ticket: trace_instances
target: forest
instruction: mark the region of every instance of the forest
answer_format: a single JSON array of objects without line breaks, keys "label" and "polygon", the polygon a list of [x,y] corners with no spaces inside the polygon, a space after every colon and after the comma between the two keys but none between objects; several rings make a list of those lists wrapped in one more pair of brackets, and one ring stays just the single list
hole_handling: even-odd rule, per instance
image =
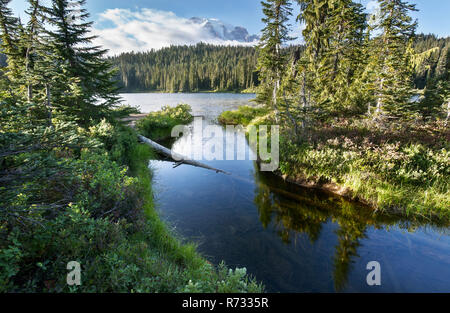
[{"label": "forest", "polygon": [[[110,58],[111,61],[118,70],[115,79],[119,82],[118,86],[122,92],[199,92],[203,91],[214,92],[240,92],[245,91],[254,92],[259,84],[257,66],[258,48],[233,46],[218,46],[199,43],[193,46],[174,46],[155,51],[140,53],[126,53]],[[450,44],[450,37],[444,38],[439,38],[432,34],[428,35],[420,34],[414,40],[413,48],[417,57],[415,62],[414,81],[415,88],[423,89],[427,82],[443,75],[446,53],[446,49]],[[303,53],[305,45],[289,45],[280,47],[290,59],[296,58],[299,53]]]},{"label": "forest", "polygon": [[[148,168],[149,159],[157,157],[152,150],[138,142],[137,132],[120,121],[136,109],[120,106],[114,76],[115,70],[105,56],[106,51],[91,42],[89,14],[84,7],[85,1],[75,2],[84,9],[75,10],[70,0],[53,0],[47,5],[38,0],[28,0],[28,21],[25,25],[12,12],[9,0],[0,0],[0,16],[1,48],[6,60],[0,74],[0,292],[91,292],[261,292],[264,288],[250,279],[242,269],[231,270],[222,263],[215,267],[198,254],[194,245],[182,243],[160,218],[155,208],[152,187],[152,174]],[[188,122],[191,118],[190,109],[182,106],[181,112],[168,110],[153,114],[156,121],[164,121],[164,125]],[[77,261],[83,272],[80,283],[71,285],[67,283],[68,263]]]},{"label": "forest", "polygon": [[145,91],[176,92],[223,91],[242,91],[246,89],[252,89],[259,84],[255,69],[257,54],[255,49],[251,47],[218,46],[206,44],[198,44],[194,46],[174,46],[156,51],[151,51],[143,53],[125,53],[110,59],[118,69],[117,79],[120,83],[121,90],[128,92]]},{"label": "forest", "polygon": [[[281,127],[279,176],[304,186],[317,186],[359,201],[385,212],[422,218],[449,220],[450,195],[448,187],[450,171],[449,133],[450,105],[450,66],[449,39],[441,39],[431,35],[416,35],[417,23],[410,15],[417,8],[406,1],[379,0],[380,10],[370,16],[362,5],[350,0],[333,1],[325,0],[296,0],[301,12],[293,13],[292,0],[268,0],[263,2],[264,22],[257,67],[261,84],[258,88],[256,101],[268,109],[269,113],[254,108],[253,120],[249,122],[249,108],[242,108],[234,112],[224,112],[219,120],[225,124],[236,124],[244,120],[249,124],[275,124]],[[292,26],[289,22],[295,13],[298,22],[305,25],[303,32],[306,47],[294,57],[281,48],[289,43]]]}]

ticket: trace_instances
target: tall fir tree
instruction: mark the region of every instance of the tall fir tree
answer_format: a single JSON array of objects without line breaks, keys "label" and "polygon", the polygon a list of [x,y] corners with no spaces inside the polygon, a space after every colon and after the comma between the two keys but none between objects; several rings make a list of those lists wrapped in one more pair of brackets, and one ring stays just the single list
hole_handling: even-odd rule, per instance
[{"label": "tall fir tree", "polygon": [[320,93],[321,86],[319,80],[322,76],[322,69],[325,64],[323,58],[327,50],[326,49],[328,43],[326,25],[326,21],[329,16],[328,0],[297,0],[300,7],[300,13],[296,19],[305,25],[303,32],[306,48],[299,64],[299,74],[300,97],[303,108],[310,108],[319,104],[317,93]]},{"label": "tall fir tree", "polygon": [[260,41],[259,47],[259,57],[258,62],[259,78],[261,81],[261,88],[259,89],[257,98],[259,102],[267,104],[271,106],[278,112],[277,102],[278,92],[280,88],[281,81],[286,70],[287,60],[287,56],[285,52],[282,48],[283,45],[293,39],[289,36],[290,30],[289,19],[292,14],[292,7],[290,1],[286,0],[268,0],[261,2],[263,8],[263,12],[265,16],[262,20],[265,25]]},{"label": "tall fir tree", "polygon": [[408,113],[410,100],[413,92],[411,57],[412,57],[412,44],[414,37],[417,24],[410,15],[411,12],[416,11],[415,6],[404,1],[400,0],[379,0],[380,9],[379,13],[371,27],[372,33],[376,36],[371,39],[368,45],[369,62],[365,73],[365,77],[368,84],[368,89],[372,94],[372,99],[370,102],[375,104],[375,110],[369,109],[370,113],[378,117],[382,116],[396,118],[403,116]]},{"label": "tall fir tree", "polygon": [[328,110],[333,113],[347,111],[353,112],[359,109],[358,93],[360,73],[359,69],[364,63],[364,57],[362,53],[364,44],[364,38],[366,26],[366,15],[364,12],[364,7],[360,4],[355,3],[351,0],[337,0],[330,3],[330,16],[327,22],[328,33],[332,34],[328,40],[328,50],[325,56],[328,69],[323,78],[324,91],[321,96],[329,101]]},{"label": "tall fir tree", "polygon": [[[321,112],[327,114],[339,112],[345,109],[352,109],[355,97],[351,94],[355,89],[353,84],[359,77],[358,69],[361,65],[362,59],[362,47],[364,40],[364,31],[366,27],[366,16],[363,12],[363,7],[350,0],[297,0],[301,9],[298,20],[306,25],[303,34],[306,44],[306,49],[298,69],[299,76],[298,81],[300,101],[304,107],[319,107]],[[306,96],[307,91],[309,96]]]},{"label": "tall fir tree", "polygon": [[89,15],[84,7],[86,1],[53,0],[51,6],[43,8],[47,22],[51,25],[46,32],[46,44],[49,50],[47,54],[47,64],[54,64],[51,68],[51,80],[48,85],[47,93],[52,102],[60,109],[76,117],[80,124],[87,125],[92,121],[98,121],[103,118],[109,118],[111,108],[119,102],[116,85],[113,79],[115,72],[110,63],[105,57],[107,50],[92,45],[92,40],[96,38],[89,33],[93,22],[88,22]]},{"label": "tall fir tree", "polygon": [[25,68],[24,73],[24,83],[26,87],[26,98],[29,103],[33,101],[33,87],[39,80],[34,70],[35,64],[37,61],[37,50],[39,46],[39,34],[41,34],[43,30],[41,20],[39,0],[28,0],[29,8],[26,13],[29,17],[29,21],[27,25],[23,30],[21,38],[21,46],[23,46],[25,50],[24,57]]},{"label": "tall fir tree", "polygon": [[19,40],[19,30],[20,26],[19,19],[12,15],[12,11],[9,7],[11,0],[0,0],[0,20],[1,42],[1,47],[2,53],[6,55],[7,61],[7,65],[3,70],[3,81],[5,82],[5,86],[9,91],[9,95],[15,97],[14,91],[16,91],[15,87],[19,84],[23,62]]}]

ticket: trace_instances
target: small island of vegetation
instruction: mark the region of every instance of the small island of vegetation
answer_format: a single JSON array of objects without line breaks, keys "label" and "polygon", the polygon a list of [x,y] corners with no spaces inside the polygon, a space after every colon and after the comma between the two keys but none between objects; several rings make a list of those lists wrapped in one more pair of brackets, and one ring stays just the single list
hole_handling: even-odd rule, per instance
[{"label": "small island of vegetation", "polygon": [[302,10],[298,19],[306,25],[303,35],[306,42],[305,47],[292,54],[280,48],[290,40],[288,22],[292,13],[291,2],[283,0],[270,0],[263,3],[266,23],[260,47],[258,67],[261,81],[256,100],[263,108],[240,107],[237,112],[224,112],[219,119],[224,124],[276,124],[281,126],[280,167],[278,174],[288,180],[302,185],[323,188],[369,204],[378,210],[420,218],[450,221],[450,197],[448,185],[450,180],[449,124],[450,110],[450,40],[427,36],[415,37],[416,22],[409,15],[416,7],[404,1],[380,0],[380,11],[376,20],[369,20],[361,5],[351,1],[341,1],[331,7],[326,0],[319,7],[316,1],[298,1]]}]

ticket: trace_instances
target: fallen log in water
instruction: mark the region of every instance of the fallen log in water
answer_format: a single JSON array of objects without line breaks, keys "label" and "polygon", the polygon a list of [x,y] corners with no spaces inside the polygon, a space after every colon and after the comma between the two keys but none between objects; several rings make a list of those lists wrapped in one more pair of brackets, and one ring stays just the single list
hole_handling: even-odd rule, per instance
[{"label": "fallen log in water", "polygon": [[150,146],[160,153],[175,161],[177,164],[173,167],[177,167],[183,164],[186,164],[214,171],[217,173],[230,174],[222,170],[211,167],[207,165],[188,158],[182,155],[172,151],[165,147],[141,135],[138,135],[139,140],[144,143]]}]

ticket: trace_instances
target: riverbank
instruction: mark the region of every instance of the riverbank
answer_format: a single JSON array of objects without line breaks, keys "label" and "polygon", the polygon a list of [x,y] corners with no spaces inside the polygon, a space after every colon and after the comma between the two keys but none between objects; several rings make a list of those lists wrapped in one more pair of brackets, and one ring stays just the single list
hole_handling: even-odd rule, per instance
[{"label": "riverbank", "polygon": [[[167,249],[179,258],[177,264],[168,264],[167,268],[169,272],[175,268],[180,268],[174,274],[182,283],[170,292],[262,292],[265,288],[246,275],[246,269],[230,270],[222,262],[217,268],[196,252],[196,246],[192,244],[182,244],[182,239],[175,233],[161,220],[153,202],[151,183],[151,171],[148,166],[149,160],[156,158],[152,152],[144,157],[140,157],[135,160],[134,172],[139,180],[144,184],[143,194],[149,206],[145,209],[145,215],[152,228],[158,230],[157,237],[162,247],[166,247],[160,253]],[[131,120],[136,122],[136,130],[155,140],[161,140],[169,136],[173,126],[180,124],[187,124],[192,121],[191,108],[187,105],[179,105],[175,108],[165,107],[160,111],[147,114],[141,114],[130,116]],[[138,149],[153,151],[146,146],[140,144]],[[166,292],[160,290],[156,292]]]},{"label": "riverbank", "polygon": [[203,93],[220,94],[255,94],[257,90],[256,88],[247,88],[249,89],[239,90],[206,90],[190,91],[186,91],[174,92],[168,91],[146,90],[121,90],[120,93],[138,94],[142,93],[151,94],[199,94]]},{"label": "riverbank", "polygon": [[[275,173],[289,181],[305,187],[323,189],[345,197],[365,203],[380,211],[425,219],[434,219],[450,221],[450,193],[448,187],[450,181],[449,132],[445,127],[424,125],[418,125],[414,128],[398,124],[396,129],[380,129],[371,121],[363,119],[357,120],[341,120],[315,127],[306,131],[295,139],[285,130],[281,130],[280,151],[280,169]],[[224,112],[219,119],[224,124],[238,124],[248,119],[250,108],[243,108],[232,113]],[[273,118],[255,111],[253,120],[246,124],[274,124]]]},{"label": "riverbank", "polygon": [[[48,179],[27,182],[26,187],[20,196],[25,199],[34,196],[26,193],[30,189],[40,196],[55,200],[62,194],[71,200],[66,206],[61,200],[49,208],[25,207],[23,216],[18,214],[2,219],[0,230],[0,292],[143,292],[148,293],[201,292],[262,292],[263,287],[247,276],[245,269],[231,270],[224,265],[214,266],[198,253],[194,244],[185,243],[169,226],[160,219],[154,200],[152,185],[152,173],[148,166],[149,160],[157,157],[149,147],[138,142],[137,132],[121,123],[113,124],[104,121],[97,125],[86,129],[74,126],[71,134],[78,137],[86,146],[82,148],[55,148],[45,155],[46,160],[56,163],[49,169],[55,173]],[[154,113],[150,120],[168,123],[185,122],[191,119],[186,106],[180,111],[176,109]],[[66,281],[68,272],[67,263],[75,260],[81,267],[81,285],[69,286]],[[63,131],[58,121],[53,119],[54,128],[59,134]],[[28,154],[28,158],[39,158],[38,153]],[[15,204],[16,213],[21,206],[18,199]],[[153,134],[164,133],[155,126]]]}]

